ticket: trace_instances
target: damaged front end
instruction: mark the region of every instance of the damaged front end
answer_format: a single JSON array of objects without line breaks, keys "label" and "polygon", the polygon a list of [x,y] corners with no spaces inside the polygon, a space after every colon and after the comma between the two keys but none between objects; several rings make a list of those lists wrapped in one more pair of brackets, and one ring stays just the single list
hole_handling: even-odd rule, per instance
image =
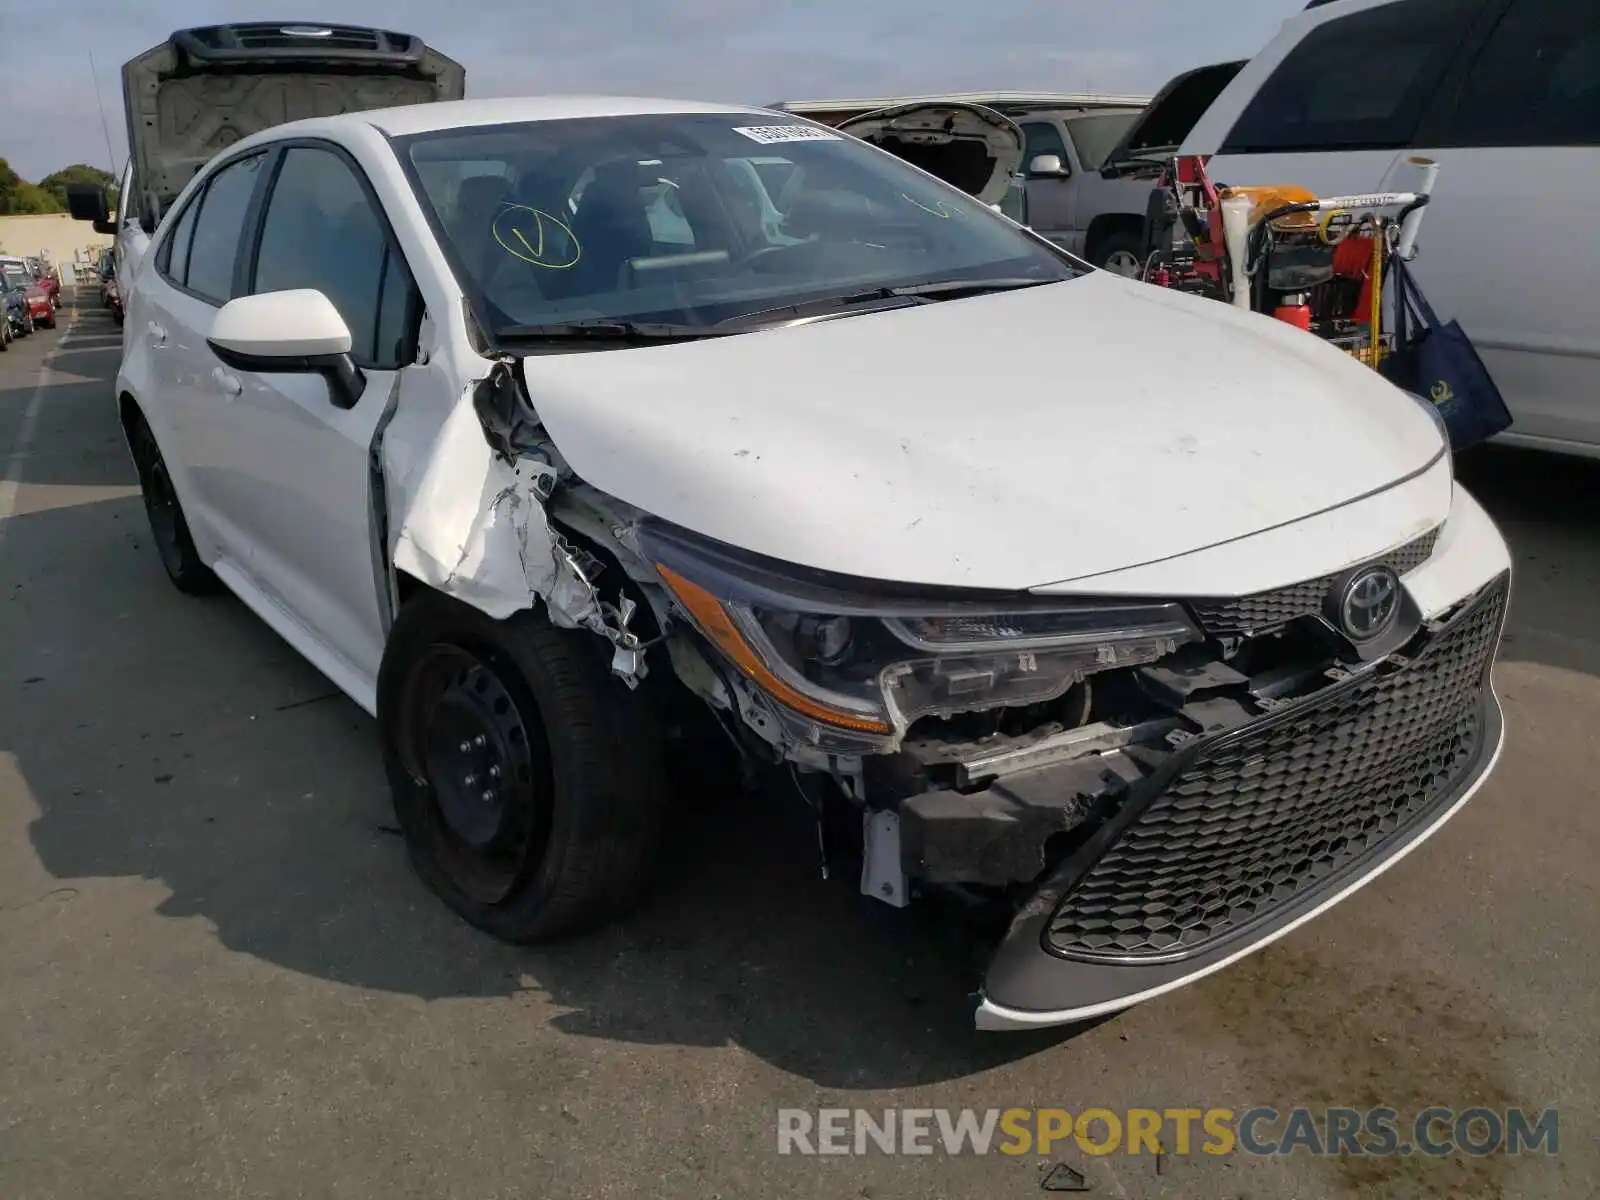
[{"label": "damaged front end", "polygon": [[[746,762],[792,780],[824,831],[829,813],[847,815],[865,894],[899,908],[919,896],[954,900],[998,945],[981,995],[979,1025],[1012,1028],[1110,1011],[1222,964],[1355,886],[1439,823],[1487,769],[1501,738],[1489,677],[1509,587],[1503,576],[1437,619],[1425,620],[1399,580],[1431,557],[1439,529],[1343,571],[1260,595],[1209,600],[1093,599],[896,585],[784,564],[672,526],[578,479],[537,421],[512,366],[498,366],[443,428],[411,507],[433,518],[401,525],[393,558],[400,570],[500,617],[542,604],[555,624],[588,630],[610,643],[613,672],[632,688],[645,677],[647,656],[710,713]],[[1360,579],[1384,580],[1398,600],[1385,627],[1361,641],[1340,625],[1336,602]],[[822,837],[824,873],[837,847]]]},{"label": "damaged front end", "polygon": [[394,541],[393,562],[397,569],[500,620],[540,605],[558,627],[587,629],[613,644],[613,672],[632,688],[646,675],[644,641],[630,628],[638,603],[621,592],[608,602],[597,583],[603,563],[552,524],[548,510],[562,476],[561,462],[534,418],[510,362],[499,361],[487,377],[471,385],[471,405],[458,405],[441,428]]}]

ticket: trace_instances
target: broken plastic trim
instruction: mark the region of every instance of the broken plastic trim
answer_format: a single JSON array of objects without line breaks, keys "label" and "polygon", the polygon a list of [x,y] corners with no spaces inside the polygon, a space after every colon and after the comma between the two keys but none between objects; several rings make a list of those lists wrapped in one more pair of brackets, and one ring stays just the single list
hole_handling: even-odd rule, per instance
[{"label": "broken plastic trim", "polygon": [[621,593],[614,604],[603,599],[596,584],[602,562],[565,539],[550,522],[546,508],[559,482],[557,470],[538,450],[545,437],[510,362],[495,361],[488,375],[465,388],[472,410],[458,403],[437,432],[395,539],[393,565],[432,587],[501,620],[543,604],[551,624],[564,628],[585,628],[613,645],[612,671],[631,688],[646,674],[643,641],[628,628],[637,604]]}]

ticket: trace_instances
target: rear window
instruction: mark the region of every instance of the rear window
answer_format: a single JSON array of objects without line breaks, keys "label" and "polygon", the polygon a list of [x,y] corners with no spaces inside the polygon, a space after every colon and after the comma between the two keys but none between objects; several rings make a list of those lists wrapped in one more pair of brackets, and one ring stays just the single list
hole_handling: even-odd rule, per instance
[{"label": "rear window", "polygon": [[1329,21],[1309,31],[1255,94],[1220,148],[1226,154],[1404,148],[1410,144],[1421,117],[1467,35],[1469,23],[1482,7],[1482,0],[1403,0]]},{"label": "rear window", "polygon": [[1600,146],[1600,4],[1595,0],[1519,0],[1505,14],[1469,70],[1442,144],[1449,146]]}]

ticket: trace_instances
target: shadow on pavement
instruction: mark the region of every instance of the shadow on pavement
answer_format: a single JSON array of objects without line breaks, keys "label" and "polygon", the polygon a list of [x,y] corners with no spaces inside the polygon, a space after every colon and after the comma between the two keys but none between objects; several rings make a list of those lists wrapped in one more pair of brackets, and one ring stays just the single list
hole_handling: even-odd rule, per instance
[{"label": "shadow on pavement", "polygon": [[[36,813],[26,827],[40,864],[56,880],[130,876],[160,885],[149,901],[163,917],[203,920],[225,947],[316,978],[427,999],[509,996],[529,1006],[529,1018],[581,1036],[644,1044],[739,1045],[776,1066],[834,1088],[882,1088],[960,1077],[1037,1051],[1065,1034],[982,1036],[973,1033],[965,997],[975,981],[962,954],[935,929],[858,896],[850,879],[819,880],[813,829],[767,803],[713,785],[687,805],[659,885],[636,915],[600,933],[536,949],[502,946],[462,924],[416,881],[394,830],[372,722],[232,597],[186,598],[169,586],[149,541],[141,501],[134,497],[55,504],[8,520],[0,547],[0,642],[19,650],[6,656],[0,714],[0,750],[14,754]],[[76,346],[76,337],[54,366],[81,378],[52,385],[23,477],[24,485],[132,481],[109,397],[114,350]],[[0,395],[0,414],[13,412],[30,388]],[[0,884],[0,906],[35,901]]]}]

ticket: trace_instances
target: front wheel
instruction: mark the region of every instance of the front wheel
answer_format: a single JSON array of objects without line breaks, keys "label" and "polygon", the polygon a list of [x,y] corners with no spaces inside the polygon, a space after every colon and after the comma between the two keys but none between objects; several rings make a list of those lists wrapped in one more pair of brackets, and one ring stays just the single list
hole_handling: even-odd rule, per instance
[{"label": "front wheel", "polygon": [[543,941],[601,924],[633,906],[648,880],[660,840],[666,793],[662,738],[647,700],[611,676],[604,644],[590,633],[557,629],[538,613],[522,613],[501,622],[439,593],[426,592],[406,603],[390,635],[378,681],[378,716],[395,809],[414,867],[427,886],[468,922],[499,939],[516,943]]}]

